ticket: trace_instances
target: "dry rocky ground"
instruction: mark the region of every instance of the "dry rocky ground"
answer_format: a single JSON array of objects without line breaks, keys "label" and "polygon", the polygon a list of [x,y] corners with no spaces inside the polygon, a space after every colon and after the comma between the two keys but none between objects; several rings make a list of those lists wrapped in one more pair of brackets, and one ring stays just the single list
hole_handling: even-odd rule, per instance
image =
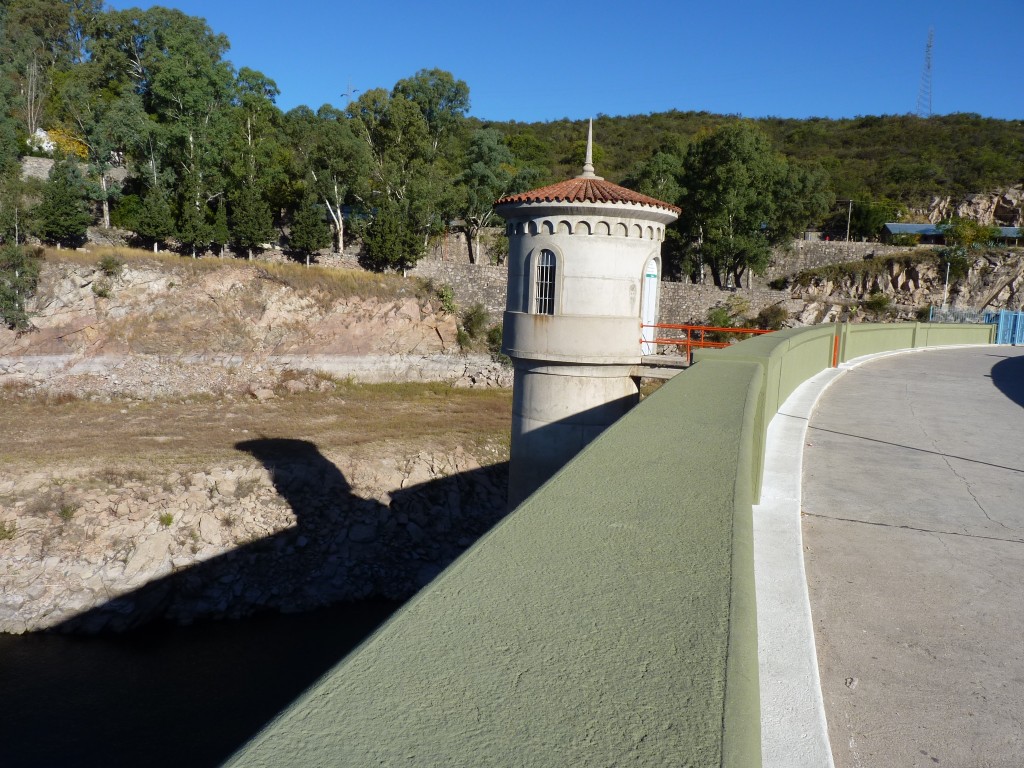
[{"label": "dry rocky ground", "polygon": [[[204,616],[236,616],[267,609],[292,611],[368,596],[406,598],[504,515],[511,399],[508,371],[482,355],[462,355],[455,344],[456,321],[430,292],[378,276],[356,277],[351,285],[325,271],[132,259],[115,275],[105,275],[95,262],[73,257],[45,266],[29,334],[0,333],[0,631],[124,629],[161,616],[185,622]],[[383,379],[404,379],[413,383],[372,384]]]},{"label": "dry rocky ground", "polygon": [[365,385],[330,383],[328,391],[281,395],[263,402],[251,397],[194,397],[181,399],[88,401],[45,397],[7,397],[0,401],[0,467],[0,631],[15,632],[52,627],[78,630],[123,629],[160,615],[187,621],[202,616],[236,616],[267,608],[297,610],[367,596],[407,597],[499,519],[504,512],[510,400],[509,390],[457,390],[445,384]]}]

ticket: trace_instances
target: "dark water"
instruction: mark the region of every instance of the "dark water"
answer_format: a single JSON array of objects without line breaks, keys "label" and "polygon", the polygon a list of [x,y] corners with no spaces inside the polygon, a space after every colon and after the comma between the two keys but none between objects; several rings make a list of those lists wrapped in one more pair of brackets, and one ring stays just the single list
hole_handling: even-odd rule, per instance
[{"label": "dark water", "polygon": [[16,636],[0,635],[0,767],[9,768],[28,766],[101,766],[194,767],[219,765],[327,670],[343,658],[392,614],[400,604],[381,601],[338,606],[304,614],[260,616],[243,620],[207,622],[188,627],[157,625],[117,636],[89,637],[43,634]]}]

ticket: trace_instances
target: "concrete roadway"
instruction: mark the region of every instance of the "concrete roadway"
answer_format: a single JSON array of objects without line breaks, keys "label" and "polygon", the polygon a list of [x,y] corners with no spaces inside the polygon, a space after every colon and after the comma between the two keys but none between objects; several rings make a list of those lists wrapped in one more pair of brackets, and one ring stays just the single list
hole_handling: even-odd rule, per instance
[{"label": "concrete roadway", "polygon": [[806,434],[803,458],[803,528],[806,572],[829,737],[836,768],[924,766],[1024,766],[1024,348],[993,346],[903,354],[870,361],[840,376],[819,399]]}]

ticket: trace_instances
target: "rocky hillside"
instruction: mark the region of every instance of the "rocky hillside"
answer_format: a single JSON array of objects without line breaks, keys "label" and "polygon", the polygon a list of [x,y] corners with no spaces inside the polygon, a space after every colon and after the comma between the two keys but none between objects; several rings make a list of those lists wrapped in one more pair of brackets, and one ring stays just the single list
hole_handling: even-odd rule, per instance
[{"label": "rocky hillside", "polygon": [[918,249],[903,254],[832,265],[802,271],[784,281],[793,294],[789,309],[799,325],[838,320],[862,321],[920,319],[930,305],[941,306],[946,283],[946,267],[949,263],[948,302],[952,308],[977,311],[1003,309],[1020,310],[1024,301],[1024,252],[1015,248],[975,252],[966,257],[947,257],[937,250]]},{"label": "rocky hillside", "polygon": [[990,193],[971,194],[958,198],[947,196],[934,196],[924,214],[928,221],[934,224],[954,218],[970,219],[983,224],[1001,226],[1019,226],[1024,224],[1024,186],[1015,186]]}]

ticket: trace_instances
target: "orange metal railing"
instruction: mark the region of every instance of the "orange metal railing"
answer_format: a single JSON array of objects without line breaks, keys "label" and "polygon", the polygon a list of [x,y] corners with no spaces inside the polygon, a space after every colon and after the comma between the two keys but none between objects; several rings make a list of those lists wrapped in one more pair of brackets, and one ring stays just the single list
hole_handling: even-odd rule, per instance
[{"label": "orange metal railing", "polygon": [[641,328],[652,328],[658,331],[670,331],[681,332],[681,336],[668,337],[658,333],[654,339],[641,339],[641,344],[658,345],[673,345],[680,347],[688,363],[692,361],[692,348],[723,348],[730,345],[731,341],[721,341],[706,339],[706,333],[724,333],[740,335],[758,335],[772,332],[768,330],[748,328],[731,328],[708,326],[673,324],[643,324]]}]

